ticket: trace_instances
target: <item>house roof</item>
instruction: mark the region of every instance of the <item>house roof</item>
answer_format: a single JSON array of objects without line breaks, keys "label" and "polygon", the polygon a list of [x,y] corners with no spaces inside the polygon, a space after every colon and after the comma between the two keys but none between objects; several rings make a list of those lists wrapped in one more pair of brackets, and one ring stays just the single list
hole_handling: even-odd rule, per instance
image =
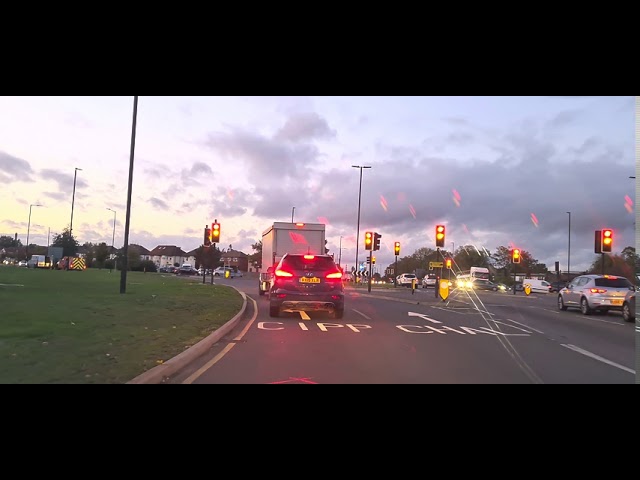
[{"label": "house roof", "polygon": [[136,248],[138,251],[140,255],[151,255],[151,253],[149,250],[142,246],[137,244],[131,244],[130,243],[129,248]]},{"label": "house roof", "polygon": [[247,254],[244,253],[239,251],[234,250],[230,250],[221,254],[221,258],[238,257],[247,257]]},{"label": "house roof", "polygon": [[188,256],[196,256],[198,249],[197,247],[196,249],[194,249],[188,252],[187,253]]},{"label": "house roof", "polygon": [[153,249],[148,255],[155,256],[183,257],[188,256],[186,252],[185,252],[179,247],[172,245],[159,245]]}]

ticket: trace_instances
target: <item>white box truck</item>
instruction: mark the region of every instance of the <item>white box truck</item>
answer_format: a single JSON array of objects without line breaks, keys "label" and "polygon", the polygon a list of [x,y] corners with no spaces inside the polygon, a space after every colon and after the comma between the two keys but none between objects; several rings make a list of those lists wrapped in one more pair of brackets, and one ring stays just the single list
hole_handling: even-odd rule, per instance
[{"label": "white box truck", "polygon": [[316,255],[325,254],[325,224],[313,223],[301,223],[275,222],[262,233],[262,256],[261,273],[259,279],[259,295],[263,295],[270,290],[273,280],[275,267],[286,253],[299,254],[312,254]]}]

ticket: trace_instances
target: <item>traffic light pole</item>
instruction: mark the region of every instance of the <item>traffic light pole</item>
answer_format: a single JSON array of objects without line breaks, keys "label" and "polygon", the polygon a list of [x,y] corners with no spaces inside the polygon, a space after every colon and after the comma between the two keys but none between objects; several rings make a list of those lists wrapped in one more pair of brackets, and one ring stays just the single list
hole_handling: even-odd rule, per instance
[{"label": "traffic light pole", "polygon": [[370,294],[371,290],[371,286],[372,280],[371,282],[372,276],[372,257],[373,247],[371,251],[370,249],[369,258],[369,267],[368,286],[368,291]]},{"label": "traffic light pole", "polygon": [[397,286],[398,266],[398,255],[395,255],[395,260],[394,279],[394,288],[398,287]]},{"label": "traffic light pole", "polygon": [[606,254],[602,253],[602,275],[605,275],[605,255]]},{"label": "traffic light pole", "polygon": [[[435,296],[436,300],[438,298],[439,288],[439,281],[441,280],[442,270],[440,267],[440,277],[436,282],[435,289],[434,287],[435,292]],[[439,253],[440,251],[438,246],[436,253],[436,262],[440,261],[439,260]]]},{"label": "traffic light pole", "polygon": [[516,292],[516,268],[517,264],[515,263],[513,263],[514,271],[514,278],[513,293],[515,296]]}]

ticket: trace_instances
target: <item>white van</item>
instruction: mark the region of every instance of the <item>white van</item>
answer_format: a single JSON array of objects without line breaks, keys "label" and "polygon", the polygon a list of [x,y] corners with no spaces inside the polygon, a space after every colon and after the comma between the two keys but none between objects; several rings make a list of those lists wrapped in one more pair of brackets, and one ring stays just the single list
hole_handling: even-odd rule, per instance
[{"label": "white van", "polygon": [[532,293],[550,293],[552,286],[550,283],[544,280],[534,279],[523,279],[522,282],[523,287],[528,284],[530,287]]}]

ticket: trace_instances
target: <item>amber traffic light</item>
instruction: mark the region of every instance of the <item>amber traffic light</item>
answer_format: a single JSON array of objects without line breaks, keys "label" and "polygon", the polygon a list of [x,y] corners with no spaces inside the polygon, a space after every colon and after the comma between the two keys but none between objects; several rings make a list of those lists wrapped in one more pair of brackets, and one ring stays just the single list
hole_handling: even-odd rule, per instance
[{"label": "amber traffic light", "polygon": [[612,250],[613,237],[613,233],[611,229],[603,229],[602,232],[602,252],[611,252]]},{"label": "amber traffic light", "polygon": [[211,235],[211,242],[214,243],[218,243],[220,240],[220,225],[216,220],[216,222],[212,224]]},{"label": "amber traffic light", "polygon": [[436,247],[444,247],[445,243],[445,226],[443,225],[437,225],[436,228]]},{"label": "amber traffic light", "polygon": [[368,250],[372,250],[373,248],[373,232],[366,232],[365,235],[365,249]]},{"label": "amber traffic light", "polygon": [[394,251],[396,256],[399,256],[400,254],[400,242],[395,242],[394,247]]},{"label": "amber traffic light", "polygon": [[513,249],[512,254],[512,259],[513,263],[520,263],[521,255],[521,253],[519,249]]}]

